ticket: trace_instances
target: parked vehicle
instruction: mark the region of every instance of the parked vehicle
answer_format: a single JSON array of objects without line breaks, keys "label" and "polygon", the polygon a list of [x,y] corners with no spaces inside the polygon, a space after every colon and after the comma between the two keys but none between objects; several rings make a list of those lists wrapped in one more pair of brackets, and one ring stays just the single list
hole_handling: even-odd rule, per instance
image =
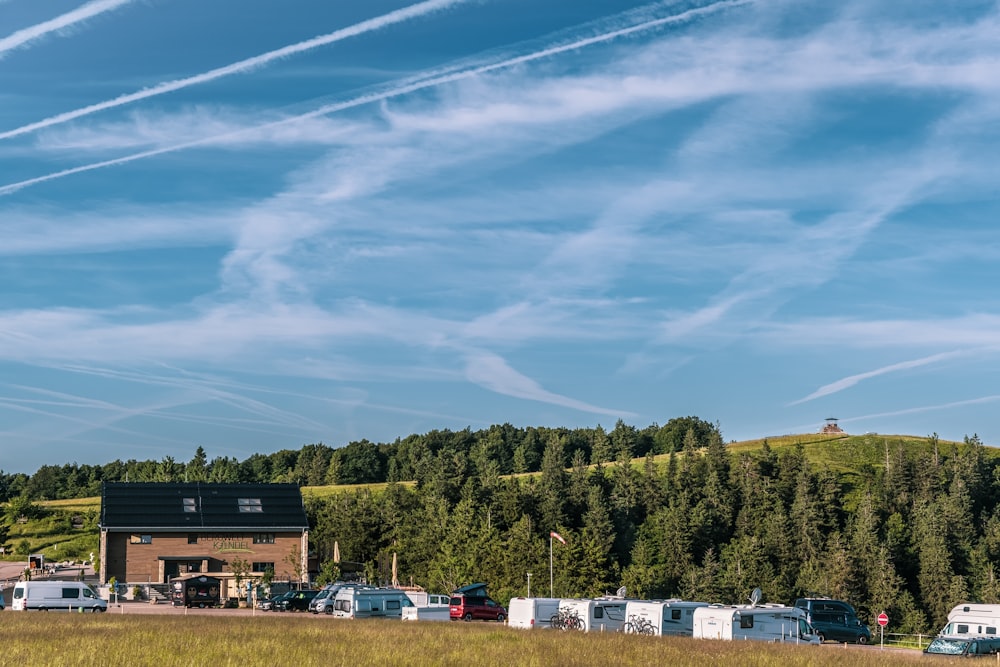
[{"label": "parked vehicle", "polygon": [[798,598],[793,605],[806,611],[806,619],[816,632],[822,642],[828,640],[849,643],[865,644],[871,640],[871,633],[869,627],[858,618],[854,608],[847,602],[824,597]]},{"label": "parked vehicle", "polygon": [[277,603],[286,597],[291,595],[295,591],[286,591],[286,592],[272,596],[261,601],[259,604],[260,609],[264,611],[276,611],[276,607]]},{"label": "parked vehicle", "polygon": [[527,629],[542,628],[551,628],[551,619],[558,615],[560,599],[554,598],[541,598],[517,597],[511,599],[508,606],[508,626]]},{"label": "parked vehicle", "polygon": [[776,642],[812,643],[819,644],[820,640],[806,620],[805,613],[801,608],[772,604],[759,605],[733,606],[713,605],[696,608],[693,613],[693,624],[692,637],[704,639],[753,640]]},{"label": "parked vehicle", "polygon": [[202,575],[171,579],[171,601],[174,606],[195,607],[203,608],[219,606],[220,602],[221,583],[218,578]]},{"label": "parked vehicle", "polygon": [[417,607],[449,606],[450,600],[450,595],[429,593],[423,590],[412,590],[405,588],[398,589],[403,590],[413,603]]},{"label": "parked vehicle", "polygon": [[638,600],[628,600],[625,609],[626,621],[622,628],[624,632],[629,633],[662,636],[660,635],[692,636],[694,610],[699,607],[710,606],[705,602],[698,602],[671,599],[654,601]]},{"label": "parked vehicle", "polygon": [[417,606],[403,607],[401,613],[401,619],[405,621],[450,621],[450,610],[448,605],[435,605],[433,606]]},{"label": "parked vehicle", "polygon": [[970,657],[988,655],[994,655],[1000,652],[1000,638],[994,637],[946,636],[937,636],[923,652],[927,654],[963,657]]},{"label": "parked vehicle", "polygon": [[986,604],[964,603],[953,608],[949,614],[947,624],[938,634],[944,636],[998,636],[997,629],[1000,625],[1000,604]]},{"label": "parked vehicle", "polygon": [[350,585],[343,582],[337,582],[323,587],[312,600],[309,604],[308,610],[316,614],[321,613],[332,614],[334,606],[334,602],[337,592]]},{"label": "parked vehicle", "polygon": [[398,589],[382,588],[353,588],[349,587],[339,590],[334,600],[333,616],[339,618],[353,618],[388,617],[401,618],[403,607],[415,606],[404,592]]},{"label": "parked vehicle", "polygon": [[16,582],[13,592],[11,609],[16,611],[33,610],[45,611],[56,610],[72,611],[83,610],[94,612],[103,612],[107,610],[107,601],[100,598],[96,592],[87,584],[77,581],[63,581],[43,580],[35,581]]},{"label": "parked vehicle", "polygon": [[559,614],[564,617],[575,618],[576,622],[567,625],[566,629],[575,629],[587,632],[593,631],[602,632],[615,632],[621,629],[626,620],[625,612],[626,600],[619,598],[598,598],[596,599],[561,599],[559,605]]},{"label": "parked vehicle", "polygon": [[307,611],[310,603],[317,595],[320,592],[316,590],[298,590],[296,591],[291,591],[275,603],[274,610],[282,612],[291,611]]},{"label": "parked vehicle", "polygon": [[461,593],[451,595],[449,602],[449,615],[452,620],[462,620],[466,621],[479,620],[491,620],[502,622],[507,618],[507,610],[501,605],[488,596],[482,595],[470,595]]}]

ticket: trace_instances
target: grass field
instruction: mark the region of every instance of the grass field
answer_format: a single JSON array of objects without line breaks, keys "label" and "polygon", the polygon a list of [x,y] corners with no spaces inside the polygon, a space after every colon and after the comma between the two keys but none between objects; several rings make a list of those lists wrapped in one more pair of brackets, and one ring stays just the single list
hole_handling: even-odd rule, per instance
[{"label": "grass field", "polygon": [[571,666],[668,665],[673,666],[722,665],[790,667],[824,665],[864,667],[926,663],[924,656],[916,651],[881,650],[877,647],[801,646],[651,637],[617,634],[588,634],[517,630],[494,624],[472,623],[407,623],[386,620],[350,621],[311,616],[219,618],[201,616],[86,614],[0,613],[3,638],[0,665],[192,666],[199,665],[253,667],[330,665],[373,666],[397,665],[412,666],[460,665],[466,667],[566,665]]}]

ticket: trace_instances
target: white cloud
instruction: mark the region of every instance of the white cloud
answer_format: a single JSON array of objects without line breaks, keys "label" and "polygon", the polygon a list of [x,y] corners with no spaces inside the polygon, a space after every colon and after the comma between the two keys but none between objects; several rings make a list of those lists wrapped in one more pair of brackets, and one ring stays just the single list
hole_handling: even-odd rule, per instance
[{"label": "white cloud", "polygon": [[54,34],[66,34],[69,30],[98,15],[118,9],[135,0],[93,0],[71,11],[50,20],[19,30],[8,36],[0,39],[0,59],[3,59],[6,53],[20,48],[24,48],[37,41]]},{"label": "white cloud", "polygon": [[789,406],[801,404],[821,397],[830,395],[850,388],[865,380],[891,373],[908,370],[951,359],[959,356],[962,352],[954,351],[932,355],[889,365],[870,371],[849,376],[822,386],[815,391],[805,397],[789,403]]}]

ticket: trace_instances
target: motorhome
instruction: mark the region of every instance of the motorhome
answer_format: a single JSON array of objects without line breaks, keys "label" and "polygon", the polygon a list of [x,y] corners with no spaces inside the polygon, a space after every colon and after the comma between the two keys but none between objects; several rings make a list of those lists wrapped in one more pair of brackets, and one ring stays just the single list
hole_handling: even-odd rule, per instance
[{"label": "motorhome", "polygon": [[965,636],[990,637],[998,635],[998,627],[1000,627],[1000,604],[987,604],[963,603],[953,608],[949,614],[946,626],[940,631],[939,636]]},{"label": "motorhome", "polygon": [[572,617],[578,622],[573,628],[588,632],[615,632],[621,629],[626,619],[625,615],[626,601],[621,598],[599,598],[595,599],[561,599],[559,606],[559,615]]},{"label": "motorhome", "polygon": [[696,608],[710,606],[705,602],[686,601],[677,599],[651,601],[641,600],[628,600],[625,610],[626,622],[622,629],[627,633],[657,635],[692,636],[693,628],[693,615]]},{"label": "motorhome", "polygon": [[557,617],[559,611],[560,599],[554,598],[543,598],[517,597],[511,599],[508,606],[508,626],[525,629],[544,628],[551,628],[552,617]]},{"label": "motorhome", "polygon": [[403,607],[415,606],[405,592],[397,589],[375,588],[343,588],[335,595],[334,602],[333,616],[337,618],[357,618],[380,617],[401,618]]},{"label": "motorhome", "polygon": [[103,612],[107,610],[107,601],[103,599],[87,584],[77,581],[60,581],[45,580],[41,581],[26,581],[16,583],[13,591],[11,609],[19,611],[28,610],[48,611],[53,610]]},{"label": "motorhome", "polygon": [[819,638],[805,619],[805,613],[802,609],[775,604],[732,606],[714,605],[699,607],[694,610],[692,636],[701,639],[747,640],[819,644]]}]

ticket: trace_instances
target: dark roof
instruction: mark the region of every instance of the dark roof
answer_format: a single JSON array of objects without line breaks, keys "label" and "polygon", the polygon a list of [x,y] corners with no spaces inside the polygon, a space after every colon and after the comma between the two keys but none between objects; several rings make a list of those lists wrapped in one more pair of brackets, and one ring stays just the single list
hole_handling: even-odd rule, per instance
[{"label": "dark roof", "polygon": [[103,483],[100,528],[137,530],[170,529],[197,531],[205,529],[309,529],[299,486],[292,484],[227,484],[194,482],[190,483]]}]

